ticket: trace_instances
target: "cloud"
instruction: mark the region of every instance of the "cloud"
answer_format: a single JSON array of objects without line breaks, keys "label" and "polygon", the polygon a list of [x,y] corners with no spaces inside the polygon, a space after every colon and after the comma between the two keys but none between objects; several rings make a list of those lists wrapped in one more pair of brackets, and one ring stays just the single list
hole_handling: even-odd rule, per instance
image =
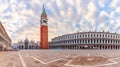
[{"label": "cloud", "polygon": [[105,11],[101,11],[99,15],[100,17],[109,16],[107,12]]},{"label": "cloud", "polygon": [[96,24],[95,23],[95,19],[96,7],[93,2],[90,2],[88,5],[88,11],[85,17],[89,22],[91,22],[92,25]]},{"label": "cloud", "polygon": [[119,2],[119,0],[113,0],[110,5],[110,6],[115,8]]},{"label": "cloud", "polygon": [[117,7],[116,10],[117,13],[120,13],[120,7]]},{"label": "cloud", "polygon": [[99,4],[101,7],[105,7],[105,1],[107,0],[99,0]]},{"label": "cloud", "polygon": [[120,1],[118,0],[101,0],[97,1],[93,0],[8,0],[0,0],[0,5],[3,7],[0,7],[0,20],[1,20],[13,42],[17,42],[19,40],[23,40],[27,37],[34,40],[39,41],[40,37],[39,35],[40,33],[40,15],[42,11],[42,7],[44,2],[45,7],[48,17],[49,35],[49,41],[53,38],[59,35],[65,35],[63,34],[73,33],[77,31],[95,31],[93,30],[100,31],[104,31],[102,30],[108,31],[120,33],[119,19],[120,17],[120,4],[119,6]]}]

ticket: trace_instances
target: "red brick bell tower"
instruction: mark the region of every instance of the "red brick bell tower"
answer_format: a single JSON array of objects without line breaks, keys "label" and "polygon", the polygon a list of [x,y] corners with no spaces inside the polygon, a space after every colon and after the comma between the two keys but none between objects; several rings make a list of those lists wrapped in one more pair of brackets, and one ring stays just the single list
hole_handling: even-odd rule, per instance
[{"label": "red brick bell tower", "polygon": [[48,49],[48,25],[47,21],[48,21],[46,12],[43,4],[43,10],[41,15],[40,26],[40,49]]}]

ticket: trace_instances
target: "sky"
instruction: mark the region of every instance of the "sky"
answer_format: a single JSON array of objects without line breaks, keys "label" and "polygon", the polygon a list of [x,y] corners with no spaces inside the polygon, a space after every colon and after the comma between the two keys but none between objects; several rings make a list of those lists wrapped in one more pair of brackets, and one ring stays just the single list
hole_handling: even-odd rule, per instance
[{"label": "sky", "polygon": [[30,40],[40,41],[40,16],[42,12],[42,10],[43,4],[44,4],[48,18],[49,36],[49,40],[50,42],[52,38],[66,34],[69,34],[74,33],[79,31],[80,32],[97,31],[102,32],[103,30],[107,32],[108,31],[112,32],[113,33],[119,33],[120,35],[120,0],[0,0],[0,20],[4,26],[13,43],[17,42],[19,40],[24,40],[26,37]]}]

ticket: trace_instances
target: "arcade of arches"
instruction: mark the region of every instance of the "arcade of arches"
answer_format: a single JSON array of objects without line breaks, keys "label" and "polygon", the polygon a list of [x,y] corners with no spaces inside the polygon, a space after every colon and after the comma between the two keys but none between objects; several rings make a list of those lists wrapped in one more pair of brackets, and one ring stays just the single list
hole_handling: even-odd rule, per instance
[{"label": "arcade of arches", "polygon": [[69,49],[120,49],[120,45],[62,45],[58,46],[53,46],[49,48],[56,48]]}]

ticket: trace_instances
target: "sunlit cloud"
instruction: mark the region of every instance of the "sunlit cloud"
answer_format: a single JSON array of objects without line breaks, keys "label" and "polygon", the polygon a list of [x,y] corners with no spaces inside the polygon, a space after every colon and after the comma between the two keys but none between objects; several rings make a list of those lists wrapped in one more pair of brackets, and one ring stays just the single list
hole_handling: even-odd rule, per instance
[{"label": "sunlit cloud", "polygon": [[13,42],[17,42],[19,40],[23,40],[27,37],[34,40],[39,41],[40,37],[39,35],[40,33],[40,15],[42,10],[42,6],[44,3],[48,17],[49,35],[49,41],[53,38],[60,35],[72,33],[79,31],[101,31],[108,31],[113,32],[120,33],[120,1],[118,0],[98,0],[100,1],[92,0],[0,0],[0,20],[1,20]]}]

